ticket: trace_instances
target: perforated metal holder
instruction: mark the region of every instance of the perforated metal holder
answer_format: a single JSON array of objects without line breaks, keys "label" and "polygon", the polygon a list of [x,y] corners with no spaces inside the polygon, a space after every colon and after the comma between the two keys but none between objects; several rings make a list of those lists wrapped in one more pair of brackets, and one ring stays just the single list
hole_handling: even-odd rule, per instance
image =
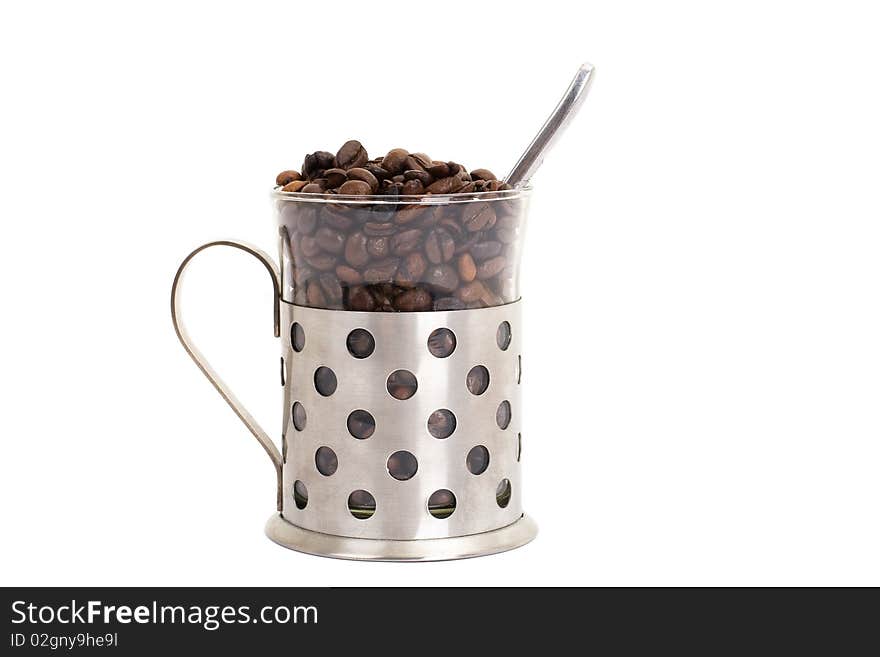
[{"label": "perforated metal holder", "polygon": [[[181,265],[172,290],[172,314],[178,334],[187,351],[272,457],[278,479],[278,510],[267,522],[266,533],[276,543],[304,553],[348,559],[395,561],[419,561],[463,558],[502,552],[528,543],[538,532],[533,521],[523,514],[521,500],[521,301],[491,308],[449,311],[380,313],[314,309],[280,300],[280,276],[268,255],[239,242],[216,242],[198,248]],[[285,415],[280,452],[190,341],[181,321],[178,288],[184,270],[196,252],[213,245],[233,246],[255,255],[272,273],[275,290],[275,335],[282,338],[282,373]]]}]

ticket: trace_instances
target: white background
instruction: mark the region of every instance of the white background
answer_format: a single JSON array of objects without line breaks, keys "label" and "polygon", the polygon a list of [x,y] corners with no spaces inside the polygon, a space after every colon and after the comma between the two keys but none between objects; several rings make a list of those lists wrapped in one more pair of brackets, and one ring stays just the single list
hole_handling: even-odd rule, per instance
[{"label": "white background", "polygon": [[[527,3],[292,3],[5,3],[0,11],[0,171],[2,232],[2,418],[0,583],[8,585],[450,585],[454,584],[703,585],[879,584],[880,312],[878,22],[863,3],[544,2]],[[274,511],[274,477],[266,456],[182,351],[172,331],[168,305],[170,282],[180,260],[201,241],[241,237],[275,253],[270,190],[276,171],[300,165],[304,153],[360,138],[373,156],[397,145],[505,173],[545,118],[583,59],[597,65],[597,79],[585,108],[536,178],[525,257],[524,504],[542,528],[535,543],[502,556],[438,564],[363,564],[310,557],[281,549],[262,536],[264,520]],[[265,271],[247,256],[217,251],[195,264],[187,281],[191,332],[271,434],[280,435],[279,343],[271,338],[271,295]]]}]

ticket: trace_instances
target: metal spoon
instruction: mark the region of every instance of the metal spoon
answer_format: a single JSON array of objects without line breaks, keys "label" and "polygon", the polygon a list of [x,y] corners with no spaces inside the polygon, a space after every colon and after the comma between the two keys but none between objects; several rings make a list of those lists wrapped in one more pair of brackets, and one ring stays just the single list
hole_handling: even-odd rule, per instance
[{"label": "metal spoon", "polygon": [[578,111],[586,98],[593,79],[594,67],[588,63],[583,63],[560,101],[539,132],[504,180],[514,188],[525,186],[542,163],[545,156],[564,131]]}]

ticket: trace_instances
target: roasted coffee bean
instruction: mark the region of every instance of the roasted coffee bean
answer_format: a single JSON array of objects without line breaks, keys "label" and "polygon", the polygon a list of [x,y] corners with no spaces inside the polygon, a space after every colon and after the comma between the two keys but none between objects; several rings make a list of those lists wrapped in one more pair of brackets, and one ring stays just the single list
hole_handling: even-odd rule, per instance
[{"label": "roasted coffee bean", "polygon": [[382,168],[383,168],[393,175],[399,174],[404,170],[404,166],[409,155],[408,150],[397,148],[388,152],[388,153],[382,161]]},{"label": "roasted coffee bean", "polygon": [[403,174],[398,174],[393,176],[392,177],[392,182],[396,183],[402,186],[402,185],[405,181],[406,180]]},{"label": "roasted coffee bean", "polygon": [[336,257],[330,254],[320,253],[313,256],[306,256],[305,259],[308,264],[315,269],[321,271],[328,271],[334,269],[337,260]]},{"label": "roasted coffee bean", "polygon": [[380,182],[390,177],[391,174],[386,170],[382,168],[380,164],[372,163],[366,163],[362,168],[368,171]]},{"label": "roasted coffee bean", "polygon": [[490,203],[483,202],[479,203],[466,203],[461,217],[463,225],[467,228],[468,231],[475,232],[485,229],[490,223],[495,224],[495,212]]},{"label": "roasted coffee bean", "polygon": [[462,241],[466,235],[470,235],[460,224],[458,220],[452,217],[444,215],[440,220],[439,225],[444,229],[452,236],[454,240]]},{"label": "roasted coffee bean", "polygon": [[470,175],[473,180],[494,181],[498,179],[496,177],[489,169],[477,169],[470,172]]},{"label": "roasted coffee bean", "polygon": [[292,182],[301,180],[301,176],[298,171],[290,170],[286,170],[279,173],[276,178],[276,185],[280,186],[284,186]]},{"label": "roasted coffee bean", "polygon": [[390,242],[389,238],[385,236],[379,237],[370,237],[367,242],[367,250],[370,255],[376,258],[384,258],[390,254]]},{"label": "roasted coffee bean", "polygon": [[345,195],[369,195],[372,191],[369,184],[360,180],[349,180],[339,187],[339,193]]},{"label": "roasted coffee bean", "polygon": [[371,312],[376,309],[376,303],[374,298],[370,292],[364,286],[358,286],[347,289],[345,294],[346,304],[349,309],[354,311]]},{"label": "roasted coffee bean", "polygon": [[316,239],[310,236],[304,236],[299,240],[299,244],[304,256],[309,257],[317,255],[321,251],[320,246],[317,242]]},{"label": "roasted coffee bean", "polygon": [[471,248],[470,252],[474,259],[478,262],[497,256],[502,252],[503,244],[497,241],[484,241],[476,244]]},{"label": "roasted coffee bean", "polygon": [[427,269],[424,278],[425,282],[433,287],[442,293],[447,294],[451,293],[458,287],[459,281],[456,271],[450,265],[435,265]]},{"label": "roasted coffee bean", "polygon": [[326,169],[330,169],[336,166],[334,154],[324,151],[318,151],[306,156],[302,168],[302,175],[306,178],[310,180],[321,176]]},{"label": "roasted coffee bean", "polygon": [[307,184],[298,191],[303,192],[301,193],[319,194],[324,192],[324,188],[318,183],[312,182]]},{"label": "roasted coffee bean", "polygon": [[320,248],[327,252],[334,254],[341,254],[345,248],[346,237],[342,232],[326,226],[322,226],[315,234],[315,239]]},{"label": "roasted coffee bean", "polygon": [[425,171],[421,170],[406,170],[403,175],[406,181],[417,180],[426,186],[433,182],[433,177]]},{"label": "roasted coffee bean", "polygon": [[476,276],[481,280],[491,278],[500,273],[506,264],[506,259],[502,256],[496,256],[498,257],[491,258],[479,264],[477,268]]},{"label": "roasted coffee bean", "polygon": [[318,280],[313,279],[307,283],[306,296],[307,304],[312,307],[325,307],[327,304],[327,300]]},{"label": "roasted coffee bean", "polygon": [[356,269],[347,265],[338,265],[335,270],[337,277],[344,283],[348,285],[360,285],[363,281],[363,275]]},{"label": "roasted coffee bean", "polygon": [[410,156],[414,159],[421,169],[427,171],[428,168],[433,165],[433,160],[427,155],[423,153],[411,153]]},{"label": "roasted coffee bean", "polygon": [[346,232],[351,228],[353,221],[350,213],[340,206],[330,205],[324,209],[321,215],[322,223],[330,227],[341,231]]},{"label": "roasted coffee bean", "polygon": [[417,204],[402,206],[394,215],[394,222],[399,225],[407,225],[423,214],[428,208],[425,206]]},{"label": "roasted coffee bean", "polygon": [[422,183],[418,180],[407,180],[401,188],[401,195],[410,196],[422,195],[425,191]]},{"label": "roasted coffee bean", "polygon": [[329,273],[323,274],[318,279],[322,290],[328,302],[336,304],[342,301],[342,287],[339,280],[333,271]]},{"label": "roasted coffee bean", "polygon": [[457,193],[462,194],[467,194],[475,192],[477,188],[476,183],[472,182],[466,182],[463,187],[458,190]]},{"label": "roasted coffee bean", "polygon": [[336,155],[336,160],[337,166],[347,170],[356,167],[362,167],[369,160],[367,152],[359,141],[355,140],[349,140],[339,150]]},{"label": "roasted coffee bean", "polygon": [[341,168],[333,168],[325,171],[323,177],[326,179],[328,188],[336,188],[340,186],[348,179],[345,170]]},{"label": "roasted coffee bean", "polygon": [[461,310],[466,308],[465,303],[459,299],[454,297],[441,297],[434,302],[433,309],[436,311],[442,311]]},{"label": "roasted coffee bean", "polygon": [[286,192],[300,192],[309,185],[306,181],[299,180],[293,181],[284,185],[281,191]]},{"label": "roasted coffee bean", "polygon": [[366,235],[374,237],[377,236],[388,236],[394,234],[397,230],[394,224],[390,222],[377,222],[371,221],[364,224],[363,231]]},{"label": "roasted coffee bean", "polygon": [[394,258],[391,258],[380,261],[371,263],[363,272],[364,281],[371,284],[386,282],[392,282],[399,263],[399,259]]},{"label": "roasted coffee bean", "polygon": [[316,209],[306,208],[300,212],[294,225],[296,231],[300,236],[312,234],[316,228],[317,222],[317,214]]},{"label": "roasted coffee bean", "polygon": [[449,169],[449,176],[459,176],[462,171],[464,171],[464,167],[457,163],[450,161],[446,163]]},{"label": "roasted coffee bean", "polygon": [[395,309],[399,311],[411,312],[416,311],[427,311],[432,309],[433,303],[432,295],[427,290],[420,288],[415,288],[404,292],[396,297],[393,302]]},{"label": "roasted coffee bean", "polygon": [[455,244],[454,240],[447,230],[443,228],[435,228],[429,232],[425,240],[425,252],[429,261],[434,264],[440,264],[448,261],[454,256]]},{"label": "roasted coffee bean", "polygon": [[459,256],[457,263],[458,272],[459,276],[463,282],[468,283],[474,280],[477,274],[477,267],[470,253],[464,253]]},{"label": "roasted coffee bean", "polygon": [[410,229],[398,233],[392,236],[390,245],[392,253],[397,256],[407,255],[418,248],[420,244],[422,235],[422,231],[418,229]]},{"label": "roasted coffee bean", "polygon": [[469,233],[465,234],[465,239],[456,240],[456,244],[455,255],[459,255],[463,253],[469,253],[474,245],[482,240],[483,234],[479,232],[475,233]]},{"label": "roasted coffee bean", "polygon": [[467,284],[466,284],[457,290],[457,295],[460,300],[466,304],[479,300],[485,293],[485,287],[481,281],[476,280]]},{"label": "roasted coffee bean", "polygon": [[361,231],[350,234],[346,241],[344,252],[346,262],[353,267],[358,268],[362,267],[370,260],[370,255],[367,250],[367,238]]},{"label": "roasted coffee bean", "polygon": [[378,190],[379,186],[379,180],[370,171],[364,168],[355,167],[348,170],[347,175],[349,180],[358,180],[366,183],[369,185],[371,194],[375,194]]},{"label": "roasted coffee bean", "polygon": [[426,168],[427,172],[435,179],[441,179],[450,176],[450,171],[449,166],[444,162],[436,161]]},{"label": "roasted coffee bean", "polygon": [[433,194],[451,194],[457,192],[464,184],[461,179],[455,176],[447,176],[449,177],[440,178],[436,180],[427,187],[426,191]]},{"label": "roasted coffee bean", "polygon": [[428,264],[424,256],[420,253],[410,253],[403,261],[399,267],[396,276],[396,282],[401,285],[408,287],[412,286],[421,281]]}]

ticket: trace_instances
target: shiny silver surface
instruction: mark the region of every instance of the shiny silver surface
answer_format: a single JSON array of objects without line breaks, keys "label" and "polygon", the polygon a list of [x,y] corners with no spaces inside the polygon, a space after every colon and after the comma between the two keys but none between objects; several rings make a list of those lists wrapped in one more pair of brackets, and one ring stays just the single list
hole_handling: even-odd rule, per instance
[{"label": "shiny silver surface", "polygon": [[[521,418],[519,364],[521,339],[520,302],[492,308],[444,312],[368,313],[314,309],[281,303],[286,374],[285,405],[286,410],[282,515],[289,523],[320,533],[359,538],[405,540],[462,536],[495,530],[510,525],[522,515],[520,466],[517,457]],[[409,400],[394,399],[385,387],[389,374],[402,368],[415,374],[419,389]],[[416,476],[401,482],[390,475],[386,466],[390,454],[404,449],[419,460]],[[376,420],[375,434],[363,441],[349,434],[345,421],[354,409],[366,409]],[[457,427],[450,437],[438,440],[427,431],[428,417],[438,409],[448,409],[455,414]],[[446,359],[433,356],[427,348],[428,336],[437,328],[448,328],[456,335],[456,349]],[[351,330],[367,329],[375,340],[375,350],[368,358],[358,359],[349,354],[345,341]],[[456,511],[441,520],[429,514],[427,500],[434,490],[449,489],[456,496]],[[348,495],[358,489],[370,492],[377,502],[374,515],[365,520],[354,517],[348,507]],[[476,365],[484,365],[491,375],[488,389],[481,395],[473,395],[466,386],[467,373]],[[313,380],[316,368],[330,367],[337,376],[337,390],[327,398],[318,393]],[[466,466],[467,453],[478,444],[489,449],[489,467],[481,474],[472,474]],[[330,447],[338,457],[338,469],[330,476],[323,476],[316,467],[315,452],[321,446]],[[303,327],[306,345],[299,354],[292,349],[290,331],[294,321]],[[504,509],[496,501],[496,488],[504,478],[511,482],[511,500]],[[503,400],[510,403],[512,414],[509,426],[502,430],[496,422],[496,411]],[[303,481],[308,491],[308,503],[302,510],[294,503],[293,488],[295,480]],[[505,351],[496,344],[496,330],[505,321],[511,325],[511,343]],[[307,420],[303,431],[296,430],[291,418],[294,401],[304,406]]]},{"label": "shiny silver surface", "polygon": [[586,98],[594,76],[594,66],[585,62],[579,69],[562,98],[522,156],[504,180],[515,188],[526,185],[542,163],[546,155],[562,134],[579,110]]},{"label": "shiny silver surface", "polygon": [[280,275],[278,269],[268,254],[246,243],[232,240],[222,240],[204,244],[193,251],[183,260],[174,278],[171,293],[171,311],[172,321],[177,335],[184,348],[195,363],[258,441],[270,458],[276,471],[276,478],[278,483],[277,504],[280,511],[282,498],[281,477],[281,467],[282,457],[277,447],[267,433],[237,398],[193,342],[186,329],[183,319],[181,287],[186,269],[195,256],[206,249],[216,246],[227,246],[241,250],[257,258],[270,274],[274,290],[273,317],[274,336],[279,338],[280,304]]},{"label": "shiny silver surface", "polygon": [[508,526],[491,531],[469,536],[437,539],[405,540],[389,540],[343,537],[315,532],[297,527],[286,521],[278,514],[272,514],[266,525],[266,534],[271,540],[289,549],[314,555],[345,559],[377,561],[435,561],[475,557],[499,553],[519,547],[531,541],[537,535],[537,526],[529,516],[523,516]]}]

